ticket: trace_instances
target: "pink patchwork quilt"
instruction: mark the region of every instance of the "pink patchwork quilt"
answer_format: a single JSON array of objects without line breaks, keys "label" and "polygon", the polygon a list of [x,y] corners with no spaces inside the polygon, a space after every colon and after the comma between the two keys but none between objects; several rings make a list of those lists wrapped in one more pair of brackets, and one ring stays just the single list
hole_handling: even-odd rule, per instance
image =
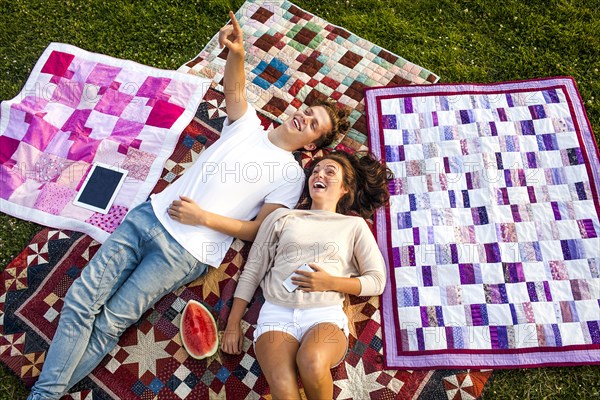
[{"label": "pink patchwork quilt", "polygon": [[600,202],[600,163],[598,149],[573,79],[569,78],[550,78],[508,83],[383,87],[366,90],[371,146],[395,172],[389,209],[377,213],[376,234],[389,268],[389,278],[382,300],[382,320],[386,366],[396,368],[435,368],[450,367],[497,368],[600,364]]},{"label": "pink patchwork quilt", "polygon": [[[119,224],[129,209],[145,200],[160,177],[164,163],[172,152],[180,134],[192,119],[202,98],[209,86],[209,80],[178,72],[161,70],[135,63],[85,51],[67,44],[53,43],[48,46],[35,66],[23,90],[13,100],[2,101],[0,119],[0,201],[1,211],[17,217],[53,227],[82,231],[102,242]],[[74,205],[73,201],[93,163],[101,163],[129,172],[108,213],[104,214]]]}]

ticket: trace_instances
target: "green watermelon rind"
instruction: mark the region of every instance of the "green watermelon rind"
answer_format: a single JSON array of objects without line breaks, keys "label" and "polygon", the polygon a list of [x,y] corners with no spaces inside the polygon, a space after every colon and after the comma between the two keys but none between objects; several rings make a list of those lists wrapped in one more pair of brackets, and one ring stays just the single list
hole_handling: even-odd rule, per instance
[{"label": "green watermelon rind", "polygon": [[[193,300],[189,300],[184,309],[180,321],[180,335],[183,347],[186,351],[192,358],[200,360],[211,356],[215,354],[218,349],[218,342],[219,342],[216,323],[214,318],[212,314],[204,305],[197,301]],[[213,348],[209,350],[206,354],[198,354],[190,350],[185,338],[183,326],[184,321],[184,317],[188,308],[190,305],[202,307],[200,308],[208,315],[209,315],[213,325],[215,333],[215,339]]]}]

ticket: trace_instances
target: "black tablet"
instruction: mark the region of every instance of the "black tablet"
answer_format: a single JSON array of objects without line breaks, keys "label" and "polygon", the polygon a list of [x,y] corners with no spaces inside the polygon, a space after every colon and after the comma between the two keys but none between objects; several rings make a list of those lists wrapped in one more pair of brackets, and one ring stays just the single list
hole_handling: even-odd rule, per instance
[{"label": "black tablet", "polygon": [[111,166],[99,163],[94,163],[72,204],[104,214],[107,213],[115,199],[124,181],[128,171]]}]

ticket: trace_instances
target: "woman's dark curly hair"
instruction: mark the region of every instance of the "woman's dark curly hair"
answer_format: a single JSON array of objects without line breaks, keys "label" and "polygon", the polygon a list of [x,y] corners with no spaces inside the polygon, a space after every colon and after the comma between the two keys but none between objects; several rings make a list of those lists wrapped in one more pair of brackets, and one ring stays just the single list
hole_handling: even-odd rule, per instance
[{"label": "woman's dark curly hair", "polygon": [[347,153],[343,151],[336,151],[314,160],[308,172],[310,177],[315,166],[321,161],[326,159],[330,159],[340,164],[342,168],[343,187],[349,191],[339,200],[336,212],[343,214],[354,211],[364,218],[370,218],[374,213],[376,209],[386,204],[390,197],[388,187],[388,182],[394,178],[392,171],[379,161],[370,153],[358,153],[362,156]]}]

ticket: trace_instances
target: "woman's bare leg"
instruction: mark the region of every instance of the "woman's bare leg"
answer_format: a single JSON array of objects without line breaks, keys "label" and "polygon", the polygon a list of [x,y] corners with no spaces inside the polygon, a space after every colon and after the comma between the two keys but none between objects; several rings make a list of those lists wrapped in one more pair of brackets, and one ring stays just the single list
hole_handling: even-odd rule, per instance
[{"label": "woman's bare leg", "polygon": [[296,362],[302,381],[305,393],[308,399],[332,399],[333,395],[333,382],[330,369],[340,361],[345,354],[347,347],[347,338],[341,329],[333,323],[322,323],[317,325],[307,332],[303,338],[296,357]]},{"label": "woman's bare leg", "polygon": [[261,335],[256,342],[255,347],[256,356],[263,372],[270,387],[272,397],[274,400],[281,399],[288,399],[293,400],[300,399],[299,390],[297,382],[296,356],[300,344],[294,337],[284,332],[272,330]]}]

